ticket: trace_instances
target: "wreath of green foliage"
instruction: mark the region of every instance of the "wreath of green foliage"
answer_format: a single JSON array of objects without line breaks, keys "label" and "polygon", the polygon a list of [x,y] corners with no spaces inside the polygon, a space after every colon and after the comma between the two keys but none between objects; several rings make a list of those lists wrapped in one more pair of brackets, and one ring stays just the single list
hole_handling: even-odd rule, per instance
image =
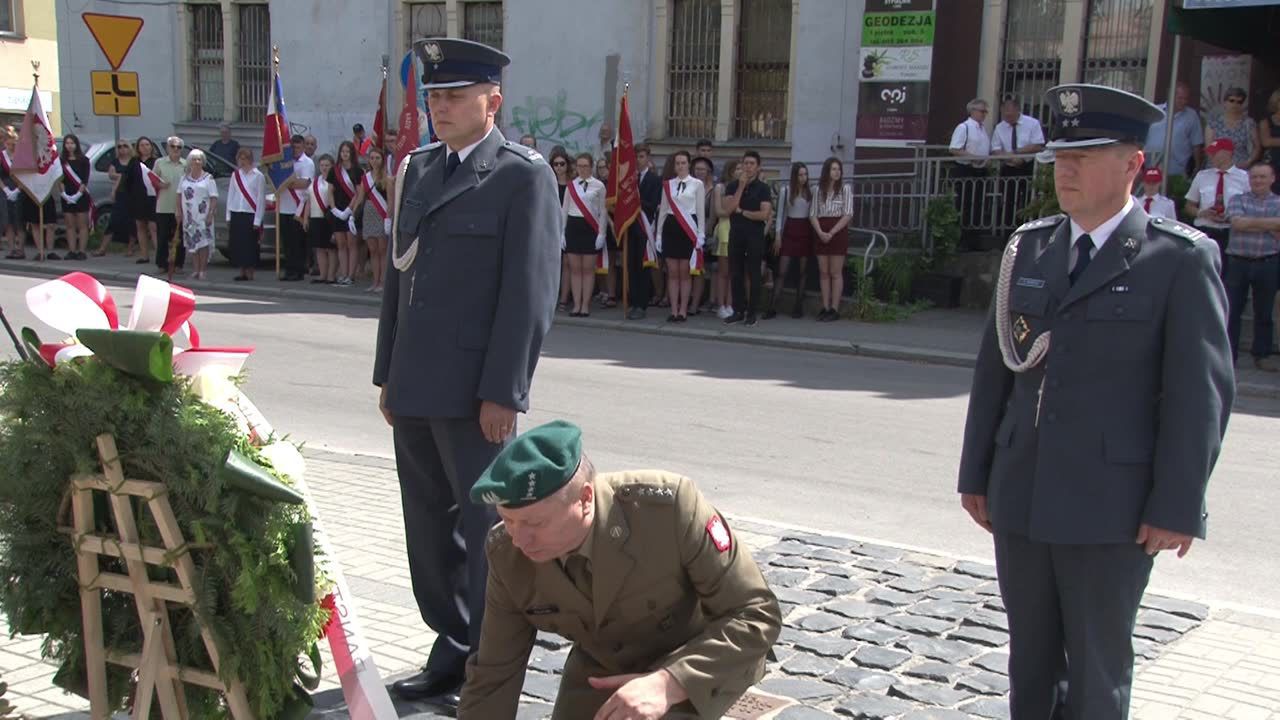
[{"label": "wreath of green foliage", "polygon": [[[34,362],[0,363],[0,606],[14,634],[44,634],[42,656],[60,665],[54,682],[68,691],[87,696],[78,575],[69,527],[69,479],[73,474],[102,472],[94,438],[103,433],[114,434],[126,478],[163,482],[197,570],[195,610],[169,605],[179,663],[210,670],[196,617],[202,618],[211,629],[220,653],[222,678],[241,678],[255,716],[262,718],[301,717],[309,707],[314,678],[300,666],[299,657],[318,664],[317,639],[329,615],[315,600],[314,577],[298,578],[289,562],[300,530],[309,524],[305,506],[278,504],[227,488],[217,472],[233,447],[270,468],[240,433],[230,417],[199,399],[185,380],[164,384],[132,377],[90,357],[49,368]],[[103,590],[103,628],[107,648],[139,653],[143,637],[132,595]],[[186,689],[191,718],[224,718],[228,711],[216,692],[188,684]],[[108,697],[113,710],[126,709],[132,690],[129,670],[108,664]],[[151,515],[138,504],[135,513],[143,543],[164,547]],[[112,536],[115,529],[105,494],[95,492],[97,533]],[[102,558],[100,571],[126,573],[122,560]],[[171,568],[152,568],[152,581],[177,581]]]}]

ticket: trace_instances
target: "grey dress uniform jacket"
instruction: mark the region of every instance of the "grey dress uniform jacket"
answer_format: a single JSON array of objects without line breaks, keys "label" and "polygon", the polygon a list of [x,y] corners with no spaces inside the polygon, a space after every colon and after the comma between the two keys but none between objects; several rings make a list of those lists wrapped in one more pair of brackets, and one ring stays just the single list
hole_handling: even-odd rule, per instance
[{"label": "grey dress uniform jacket", "polygon": [[1234,376],[1225,323],[1226,304],[1217,246],[1198,231],[1173,221],[1150,217],[1136,205],[1097,253],[1073,287],[1067,276],[1072,254],[1070,224],[1063,216],[1036,221],[1017,230],[1020,246],[1010,284],[1009,310],[1022,357],[1041,333],[1052,331],[1049,353],[1040,364],[1023,373],[1013,373],[1004,365],[996,336],[994,303],[977,359],[959,473],[959,492],[987,496],[989,516],[996,531],[1021,535],[1038,542],[1073,544],[1133,543],[1140,523],[1203,538],[1206,530],[1205,490],[1218,455],[1234,396]]},{"label": "grey dress uniform jacket", "polygon": [[[496,127],[446,180],[447,149],[441,142],[426,146],[411,154],[397,205],[397,237],[392,239],[378,332],[373,382],[387,389],[386,405],[393,415],[412,417],[461,418],[477,416],[480,401],[487,400],[518,411],[527,411],[531,381],[543,341],[553,319],[559,271],[560,208],[553,172],[539,153],[505,140]],[[416,236],[419,244],[413,265],[405,272],[397,271],[391,258],[403,252]]]}]

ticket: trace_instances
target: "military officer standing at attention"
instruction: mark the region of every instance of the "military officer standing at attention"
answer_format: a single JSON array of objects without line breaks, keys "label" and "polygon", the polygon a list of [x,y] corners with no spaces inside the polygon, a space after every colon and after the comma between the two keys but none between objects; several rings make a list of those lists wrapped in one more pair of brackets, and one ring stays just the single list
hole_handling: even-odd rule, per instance
[{"label": "military officer standing at attention", "polygon": [[980,526],[993,533],[999,585],[1009,619],[1012,720],[1114,720],[1128,717],[1133,664],[1132,631],[1156,554],[1169,549],[1182,556],[1206,533],[1205,490],[1218,455],[1235,392],[1217,245],[1201,232],[1172,220],[1150,217],[1129,193],[1144,163],[1142,140],[1162,112],[1138,96],[1096,85],[1065,85],[1050,89],[1045,97],[1053,112],[1056,196],[1065,214],[1025,224],[1013,234],[1002,261],[992,315],[978,352],[958,477],[963,506]]},{"label": "military officer standing at attention", "polygon": [[560,634],[575,642],[566,662],[552,716],[554,720],[655,720],[659,718],[719,718],[763,674],[766,655],[781,630],[780,607],[747,549],[740,544],[726,522],[688,478],[653,470],[599,474],[582,450],[581,431],[571,423],[556,421],[526,432],[503,451],[472,489],[472,499],[497,505],[503,523],[488,533],[489,573],[486,614],[478,652],[469,659],[458,717],[463,720],[508,720],[515,718],[528,660],[537,630]]},{"label": "military officer standing at attention", "polygon": [[537,151],[505,140],[494,122],[502,102],[500,75],[510,58],[497,50],[469,41],[439,38],[414,43],[426,69],[423,82],[439,141],[411,153],[399,167],[390,203],[394,209],[388,268],[379,325],[373,381],[381,388],[380,409],[393,429],[412,585],[423,619],[438,635],[422,673],[394,684],[399,696],[453,706],[463,680],[467,656],[478,646],[486,577],[485,536],[496,520],[492,507],[469,500],[471,485],[516,433],[516,414],[528,410],[530,386],[542,343],[553,318],[559,262],[560,208],[553,172]]}]

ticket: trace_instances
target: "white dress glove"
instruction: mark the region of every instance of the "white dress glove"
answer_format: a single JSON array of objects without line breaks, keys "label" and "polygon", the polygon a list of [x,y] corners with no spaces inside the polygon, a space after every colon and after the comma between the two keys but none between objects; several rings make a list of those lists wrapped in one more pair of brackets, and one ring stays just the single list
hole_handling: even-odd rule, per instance
[{"label": "white dress glove", "polygon": [[565,237],[562,234],[560,241],[560,248],[562,252],[567,249],[567,245]]},{"label": "white dress glove", "polygon": [[392,223],[390,218],[388,218],[383,220],[384,235],[385,234],[389,236],[391,233],[391,227]]},{"label": "white dress glove", "polygon": [[347,221],[351,217],[351,213],[350,209],[342,210],[335,208],[331,208],[330,213],[336,218],[343,221]]},{"label": "white dress glove", "polygon": [[598,236],[595,243],[595,249],[598,251],[604,249],[606,240],[605,241],[605,236]]},{"label": "white dress glove", "polygon": [[657,253],[662,253],[663,249],[663,244],[661,236],[658,236],[655,243],[655,249]]},{"label": "white dress glove", "polygon": [[706,240],[705,236],[700,236],[697,241],[695,249],[700,250],[704,249]]},{"label": "white dress glove", "polygon": [[354,219],[351,215],[350,211],[348,209],[347,214],[348,214],[347,223],[348,230],[351,235],[357,234],[357,230],[356,225]]},{"label": "white dress glove", "polygon": [[13,202],[11,201],[16,201],[19,197],[20,192],[17,188],[11,189],[5,187],[4,192],[7,200]]}]

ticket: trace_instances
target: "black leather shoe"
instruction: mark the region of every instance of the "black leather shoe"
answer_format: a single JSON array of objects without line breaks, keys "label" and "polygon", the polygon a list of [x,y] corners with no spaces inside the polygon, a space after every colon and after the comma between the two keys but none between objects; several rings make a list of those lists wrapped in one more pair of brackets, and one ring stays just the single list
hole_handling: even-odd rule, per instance
[{"label": "black leather shoe", "polygon": [[452,697],[452,707],[457,707],[457,697],[463,683],[463,678],[435,671],[425,670],[415,675],[398,681],[392,684],[392,691],[400,698],[412,701],[424,701],[434,704],[449,705],[449,701]]}]

